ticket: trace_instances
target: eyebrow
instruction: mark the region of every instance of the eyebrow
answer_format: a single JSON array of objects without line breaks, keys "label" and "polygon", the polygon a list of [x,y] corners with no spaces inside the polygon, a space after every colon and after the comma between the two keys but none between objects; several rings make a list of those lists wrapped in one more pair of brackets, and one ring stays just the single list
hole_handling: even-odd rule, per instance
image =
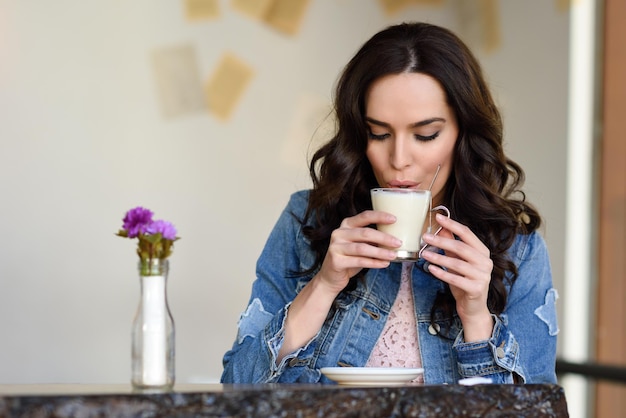
[{"label": "eyebrow", "polygon": [[[432,118],[426,119],[422,121],[416,122],[410,125],[411,128],[413,128],[425,126],[435,122],[443,122],[447,121],[443,118],[436,117]],[[380,121],[377,120],[366,116],[366,121],[372,124],[388,128],[390,127],[390,124]]]}]

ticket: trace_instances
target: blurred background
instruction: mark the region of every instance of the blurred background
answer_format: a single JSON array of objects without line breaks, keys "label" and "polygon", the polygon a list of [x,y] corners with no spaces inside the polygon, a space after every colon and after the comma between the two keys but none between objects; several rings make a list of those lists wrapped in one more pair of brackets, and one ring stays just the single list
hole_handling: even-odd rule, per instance
[{"label": "blurred background", "polygon": [[[255,273],[255,262],[275,221],[292,193],[310,186],[306,160],[333,127],[327,117],[338,73],[365,40],[385,26],[403,21],[425,21],[451,28],[469,44],[481,62],[505,121],[505,151],[527,171],[526,194],[546,218],[542,233],[550,250],[560,318],[559,357],[580,361],[592,360],[596,352],[598,211],[598,114],[604,1],[530,0],[519,2],[496,0],[258,0],[173,0],[45,1],[0,0],[0,336],[0,383],[128,383],[130,378],[130,328],[139,300],[136,242],[115,237],[126,211],[140,205],[153,210],[156,218],[174,222],[181,236],[170,259],[169,304],[176,323],[176,378],[179,383],[218,382],[222,356],[234,340],[239,313],[245,308]],[[596,391],[590,382],[566,375],[560,382],[565,387],[572,416],[594,416]],[[625,323],[621,310],[618,328],[608,332],[623,335]]]}]

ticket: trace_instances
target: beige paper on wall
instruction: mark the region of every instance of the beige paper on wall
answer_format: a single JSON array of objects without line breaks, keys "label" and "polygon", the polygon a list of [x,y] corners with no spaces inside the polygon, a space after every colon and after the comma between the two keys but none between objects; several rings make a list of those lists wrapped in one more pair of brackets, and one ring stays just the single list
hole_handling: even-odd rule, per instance
[{"label": "beige paper on wall", "polygon": [[385,13],[390,16],[395,14],[408,7],[414,5],[442,5],[444,0],[379,0],[379,4],[380,3]]},{"label": "beige paper on wall", "polygon": [[498,0],[478,0],[469,2],[465,0],[454,0],[454,8],[457,12],[457,16],[460,26],[460,34],[464,41],[473,47],[479,47],[487,52],[492,52],[500,46],[502,36],[501,32]]},{"label": "beige paper on wall", "polygon": [[309,0],[275,0],[267,15],[266,20],[269,25],[288,34],[293,35],[297,33],[300,27],[309,2]]},{"label": "beige paper on wall", "polygon": [[224,121],[228,120],[233,112],[252,78],[254,73],[252,68],[232,54],[225,53],[212,76],[209,80],[206,86],[206,96],[209,109],[215,116]]},{"label": "beige paper on wall", "polygon": [[206,104],[194,49],[192,45],[182,45],[155,50],[152,55],[152,62],[155,75],[161,112],[163,116],[169,118],[197,112],[206,109]]},{"label": "beige paper on wall", "polygon": [[484,31],[483,43],[487,52],[492,52],[500,46],[502,37],[501,32],[499,12],[498,4],[499,0],[480,0],[483,15]]},{"label": "beige paper on wall", "polygon": [[568,11],[571,5],[575,4],[579,0],[556,0],[556,6],[557,10],[562,11]]},{"label": "beige paper on wall", "polygon": [[232,7],[237,10],[249,16],[262,21],[275,29],[290,35],[296,34],[299,30],[301,25],[308,5],[310,0],[231,0]]},{"label": "beige paper on wall", "polygon": [[219,17],[219,0],[184,0],[185,10],[187,19],[193,21],[214,19]]},{"label": "beige paper on wall", "polygon": [[250,17],[261,20],[265,20],[266,17],[275,0],[231,0],[231,4],[234,9]]}]

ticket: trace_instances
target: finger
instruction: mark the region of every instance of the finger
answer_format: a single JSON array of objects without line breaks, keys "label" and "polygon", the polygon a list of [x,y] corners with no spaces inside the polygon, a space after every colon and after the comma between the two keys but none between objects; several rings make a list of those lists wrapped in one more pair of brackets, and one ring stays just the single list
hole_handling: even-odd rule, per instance
[{"label": "finger", "polygon": [[[444,228],[442,228],[438,234],[436,236],[443,238],[454,239],[456,239],[455,238],[452,232]],[[429,235],[433,235],[435,234],[431,234]]]},{"label": "finger", "polygon": [[464,284],[464,279],[456,274],[452,273],[441,267],[437,265],[433,264],[429,264],[428,269],[431,274],[442,281],[447,283],[451,286],[457,287],[462,289]]},{"label": "finger", "polygon": [[360,228],[341,228],[333,232],[331,240],[338,243],[366,243],[378,246],[393,248],[399,247],[402,243],[402,241],[391,235],[381,231],[368,227],[364,227]]},{"label": "finger", "polygon": [[451,257],[460,258],[468,260],[484,256],[480,251],[471,247],[462,241],[444,236],[441,233],[437,236],[430,234],[424,234],[423,238],[426,243],[440,249],[444,250],[446,256]]},{"label": "finger", "polygon": [[349,278],[364,268],[387,268],[395,256],[395,252],[381,248],[378,248],[367,244],[351,243],[346,243],[339,245],[335,245],[328,251],[323,264],[322,270],[327,271],[331,271],[343,278]]},{"label": "finger", "polygon": [[360,257],[344,255],[335,255],[330,257],[329,265],[331,265],[333,270],[339,272],[344,271],[348,271],[350,272],[349,276],[353,276],[357,272],[364,268],[375,269],[388,267],[390,264],[392,259],[385,259],[382,257],[378,258],[370,257]]},{"label": "finger", "polygon": [[344,250],[343,254],[348,256],[360,258],[377,259],[388,261],[393,260],[396,256],[395,251],[386,248],[373,246],[369,244],[365,243],[352,242],[347,244],[343,246]]},{"label": "finger", "polygon": [[486,255],[489,255],[489,250],[479,238],[472,232],[470,228],[452,219],[437,213],[436,219],[440,226],[460,238],[460,240],[466,243],[470,246],[477,249]]},{"label": "finger", "polygon": [[358,228],[368,226],[368,225],[381,223],[382,224],[390,224],[396,222],[396,217],[388,212],[376,211],[372,210],[368,210],[351,217],[345,218],[341,223],[340,227],[345,228]]},{"label": "finger", "polygon": [[[472,233],[473,239],[469,238],[469,243],[459,236],[459,239],[455,238],[451,231],[443,229],[438,235],[430,234],[424,234],[423,239],[427,244],[443,249],[447,255],[462,258],[468,260],[480,258],[489,259],[490,257],[490,250]],[[464,239],[468,239],[466,234]]]},{"label": "finger", "polygon": [[482,278],[485,280],[489,280],[488,272],[490,272],[488,262],[479,261],[477,264],[473,264],[461,258],[454,256],[450,256],[447,252],[446,255],[431,251],[424,251],[421,256],[431,264],[433,264],[441,267],[453,274],[469,278]]},{"label": "finger", "polygon": [[484,297],[488,291],[488,280],[471,280],[466,277],[455,273],[433,264],[428,265],[429,272],[438,279],[450,285],[452,292],[459,294],[453,289],[457,289],[463,292],[472,299],[477,298]]}]

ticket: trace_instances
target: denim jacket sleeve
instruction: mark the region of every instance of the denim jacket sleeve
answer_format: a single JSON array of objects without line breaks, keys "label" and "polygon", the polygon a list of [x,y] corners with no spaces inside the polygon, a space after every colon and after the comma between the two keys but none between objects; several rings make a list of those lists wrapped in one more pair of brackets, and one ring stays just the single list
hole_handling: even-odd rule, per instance
[{"label": "denim jacket sleeve", "polygon": [[[303,216],[307,200],[306,192],[299,192],[292,195],[289,203],[282,213],[273,229],[257,262],[256,276],[247,308],[239,317],[237,338],[231,349],[224,355],[223,362],[224,369],[221,379],[222,383],[268,383],[282,381],[298,381],[299,376],[290,374],[303,368],[286,367],[290,363],[311,355],[315,347],[315,338],[302,348],[284,357],[280,363],[276,361],[282,342],[284,330],[284,322],[291,302],[299,291],[310,278],[294,277],[294,273],[312,265],[312,255],[300,248],[303,241],[301,224],[297,219]],[[296,242],[296,245],[286,244]]]},{"label": "denim jacket sleeve", "polygon": [[555,303],[558,296],[556,291],[552,286],[552,275],[546,246],[543,238],[536,232],[529,235],[519,235],[509,253],[518,268],[518,278],[509,289],[507,302],[504,312],[498,317],[494,315],[494,328],[490,340],[468,343],[464,342],[462,330],[453,346],[456,352],[459,370],[461,377],[481,376],[491,378],[494,383],[511,383],[518,381],[525,383],[556,383],[555,367],[556,355],[556,336],[558,332]]}]

